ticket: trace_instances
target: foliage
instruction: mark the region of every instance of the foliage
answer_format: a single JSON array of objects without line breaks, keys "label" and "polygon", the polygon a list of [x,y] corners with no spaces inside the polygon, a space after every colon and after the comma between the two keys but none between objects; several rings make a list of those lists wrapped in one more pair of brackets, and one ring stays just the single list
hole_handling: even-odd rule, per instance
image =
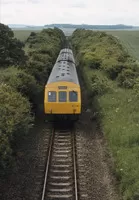
[{"label": "foliage", "polygon": [[[127,84],[125,83],[121,84],[121,79],[116,77],[119,77],[121,73],[122,78],[125,73],[126,76],[125,72],[122,73],[123,70],[128,69],[133,72],[130,73],[136,74],[134,77],[138,76],[139,67],[135,62],[135,60],[131,58],[127,52],[122,46],[116,38],[103,32],[92,31],[88,30],[77,30],[73,33],[72,40],[72,44],[76,54],[76,51],[77,53],[82,55],[80,61],[81,64],[88,66],[93,69],[99,69],[105,72],[106,72],[107,76],[111,78],[113,80],[117,78],[117,81],[120,82],[119,84],[126,87],[127,89],[128,82]],[[134,86],[135,81],[132,81],[133,84],[130,84],[129,88]]]},{"label": "foliage", "polygon": [[82,71],[85,82],[88,76],[89,79],[87,84],[91,85],[90,86],[90,88],[87,88],[91,91],[90,92],[89,96],[92,97],[93,97],[97,95],[102,95],[111,90],[111,86],[107,77],[102,74],[101,71],[97,70],[90,71],[90,69],[86,67],[87,68],[83,68]]},{"label": "foliage", "polygon": [[27,97],[30,101],[30,102],[35,104],[37,96],[40,91],[40,89],[36,82],[35,78],[32,76],[28,74],[24,71],[20,69],[16,68],[13,66],[3,70],[0,70],[0,83],[5,83],[5,84],[10,86],[15,89],[23,95]]},{"label": "foliage", "polygon": [[33,119],[31,116],[30,109],[30,105],[28,101],[19,93],[15,91],[12,87],[8,86],[5,84],[0,84],[0,133],[0,142],[1,140],[0,147],[0,152],[1,156],[0,163],[0,167],[5,168],[9,162],[9,158],[11,159],[12,152],[12,148],[11,145],[17,138],[22,137],[23,134],[27,133],[30,127],[30,125]]},{"label": "foliage", "polygon": [[126,88],[133,88],[134,84],[135,86],[136,81],[135,77],[136,78],[139,74],[135,72],[131,69],[126,69],[122,71],[119,75],[117,79],[120,86],[122,86]]},{"label": "foliage", "polygon": [[27,52],[29,59],[26,67],[25,68],[27,72],[34,76],[38,83],[43,87],[47,80],[51,70],[53,66],[58,54],[63,45],[64,45],[65,39],[64,33],[60,30],[56,28],[54,29],[45,29],[40,32],[33,34],[35,33],[31,33],[28,39],[27,38],[26,46],[28,46],[28,52]]},{"label": "foliage", "polygon": [[14,39],[14,34],[12,30],[7,26],[3,24],[0,23],[0,63],[1,63],[0,67],[3,67],[11,65],[21,65],[25,64],[26,57],[25,56],[24,51],[22,49],[24,45],[23,43],[15,38]]},{"label": "foliage", "polygon": [[90,68],[95,69],[99,69],[101,65],[101,59],[100,58],[96,58],[98,57],[96,56],[92,53],[88,52],[89,53],[84,54],[83,60],[83,64],[90,67]]},{"label": "foliage", "polygon": [[44,30],[39,33],[35,33],[31,32],[30,36],[27,41],[24,49],[26,50],[26,57],[23,48],[24,44],[15,38],[12,30],[7,26],[0,24],[0,61],[1,65],[0,74],[0,159],[0,169],[5,169],[11,165],[13,160],[13,153],[15,149],[16,144],[22,136],[26,134],[31,126],[33,119],[31,111],[32,105],[33,103],[33,108],[36,108],[41,99],[43,102],[43,91],[45,82],[46,82],[57,56],[64,42],[65,38],[63,33],[58,29],[54,29]]},{"label": "foliage", "polygon": [[93,73],[91,78],[92,84],[92,96],[97,95],[101,95],[108,91],[110,88],[109,84],[108,86],[108,81],[107,77],[103,76],[105,77],[98,76],[98,75],[94,73],[94,75]]},{"label": "foliage", "polygon": [[[134,200],[139,198],[139,158],[138,154],[139,148],[139,136],[138,132],[139,122],[138,116],[139,110],[139,67],[137,62],[133,58],[129,56],[127,52],[115,37],[92,31],[80,30],[76,30],[73,34],[71,41],[79,63],[80,70],[82,73],[86,87],[90,95],[90,101],[93,102],[92,105],[99,113],[100,126],[108,142],[109,148],[113,155],[115,163],[115,174],[119,183],[120,190],[124,200]],[[90,67],[92,62],[93,67],[93,58],[99,59],[100,66],[96,69]]]}]

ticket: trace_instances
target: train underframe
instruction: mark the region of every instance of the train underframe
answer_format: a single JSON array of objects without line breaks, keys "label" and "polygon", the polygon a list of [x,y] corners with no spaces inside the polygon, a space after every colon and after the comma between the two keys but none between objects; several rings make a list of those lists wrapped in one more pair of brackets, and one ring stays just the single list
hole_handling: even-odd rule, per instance
[{"label": "train underframe", "polygon": [[80,114],[47,114],[46,116],[46,120],[54,122],[55,121],[78,121],[80,116]]}]

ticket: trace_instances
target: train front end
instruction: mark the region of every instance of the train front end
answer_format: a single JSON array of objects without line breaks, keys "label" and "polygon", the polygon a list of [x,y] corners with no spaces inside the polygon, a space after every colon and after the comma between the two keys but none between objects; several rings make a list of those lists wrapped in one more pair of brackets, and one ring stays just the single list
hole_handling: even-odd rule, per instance
[{"label": "train front end", "polygon": [[47,84],[45,88],[45,92],[44,107],[45,113],[49,119],[57,119],[57,118],[61,119],[65,118],[63,119],[77,120],[79,116],[81,113],[81,94],[79,85],[74,84],[74,83],[63,82],[60,82],[56,83],[52,83],[48,85]]}]

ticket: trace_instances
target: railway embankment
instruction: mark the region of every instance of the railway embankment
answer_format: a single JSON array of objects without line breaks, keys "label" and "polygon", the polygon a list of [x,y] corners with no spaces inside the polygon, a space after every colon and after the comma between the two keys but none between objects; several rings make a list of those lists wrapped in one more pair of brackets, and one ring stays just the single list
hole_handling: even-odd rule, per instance
[{"label": "railway embankment", "polygon": [[139,125],[138,117],[139,109],[138,105],[139,103],[138,93],[139,81],[139,67],[134,59],[123,48],[116,38],[103,32],[96,32],[84,30],[76,30],[73,34],[71,40],[78,65],[78,69],[81,73],[84,80],[85,88],[87,88],[90,105],[93,110],[92,119],[97,119],[100,128],[107,142],[109,151],[114,160],[113,173],[118,181],[119,188],[124,200],[135,199],[139,199],[139,167],[138,169],[139,161],[138,155],[139,143],[138,127]]}]

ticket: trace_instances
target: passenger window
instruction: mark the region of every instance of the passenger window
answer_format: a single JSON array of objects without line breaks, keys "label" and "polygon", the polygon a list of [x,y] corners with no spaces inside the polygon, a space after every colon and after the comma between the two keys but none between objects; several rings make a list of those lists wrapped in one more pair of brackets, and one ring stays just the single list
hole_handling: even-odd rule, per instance
[{"label": "passenger window", "polygon": [[54,91],[49,91],[48,94],[48,102],[56,102],[56,92]]},{"label": "passenger window", "polygon": [[75,91],[70,91],[69,94],[69,101],[72,102],[77,102],[78,100],[78,93]]},{"label": "passenger window", "polygon": [[60,91],[59,94],[59,102],[67,102],[67,92],[63,91]]}]

